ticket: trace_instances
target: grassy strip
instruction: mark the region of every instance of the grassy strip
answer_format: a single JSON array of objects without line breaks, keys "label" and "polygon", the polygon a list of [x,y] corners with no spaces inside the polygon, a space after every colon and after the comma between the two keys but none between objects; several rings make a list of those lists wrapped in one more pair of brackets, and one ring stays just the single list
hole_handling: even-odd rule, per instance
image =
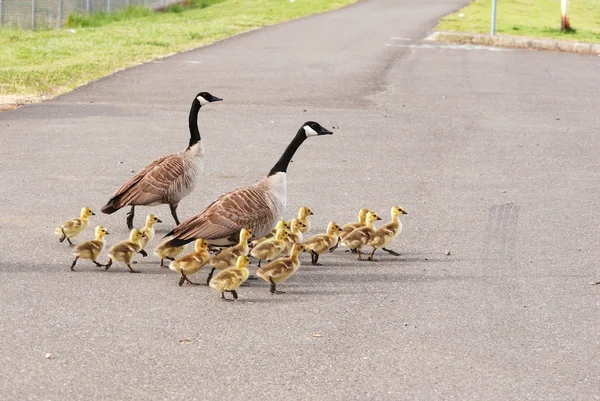
[{"label": "grassy strip", "polygon": [[51,96],[66,92],[80,85],[118,70],[170,54],[187,50],[252,29],[341,7],[357,0],[222,0],[194,0],[190,7],[172,6],[164,12],[151,12],[147,10],[136,8],[111,14],[101,14],[89,17],[71,16],[68,23],[70,28],[59,30],[30,31],[0,28],[0,95],[20,95]]},{"label": "grassy strip", "polygon": [[[600,0],[572,0],[569,12],[570,23],[575,32],[565,33],[560,32],[560,0],[497,0],[496,33],[500,34],[554,39],[561,40],[585,42],[600,42]],[[491,18],[491,0],[474,0],[471,4],[460,10],[443,18],[435,29],[439,31],[449,31],[483,33],[489,33]]]}]

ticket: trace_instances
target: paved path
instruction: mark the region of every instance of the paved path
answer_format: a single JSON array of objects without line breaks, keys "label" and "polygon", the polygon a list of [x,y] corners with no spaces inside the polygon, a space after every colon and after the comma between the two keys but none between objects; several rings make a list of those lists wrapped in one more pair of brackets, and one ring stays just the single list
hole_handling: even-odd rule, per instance
[{"label": "paved path", "polygon": [[[462,5],[463,0],[367,0],[339,11],[256,31],[211,46],[124,71],[49,102],[0,114],[1,207],[0,212],[0,385],[3,399],[424,399],[597,399],[600,364],[600,288],[587,283],[600,279],[599,197],[600,58],[540,52],[422,45],[419,41],[429,33],[439,17]],[[313,119],[336,129],[332,137],[310,139],[299,151],[289,169],[289,215],[301,204],[314,209],[313,230],[322,230],[329,220],[352,221],[359,207],[371,207],[387,218],[391,205],[400,204],[408,211],[402,235],[394,246],[403,256],[380,255],[377,263],[359,263],[343,252],[322,256],[323,267],[302,266],[297,276],[279,288],[287,294],[270,296],[267,285],[256,282],[241,290],[239,302],[223,304],[214,290],[203,287],[178,287],[176,275],[161,269],[153,255],[138,265],[144,274],[130,275],[121,266],[107,272],[85,263],[69,273],[70,251],[51,234],[55,226],[87,204],[98,211],[117,185],[154,157],[186,147],[188,103],[203,89],[226,100],[202,109],[200,123],[207,153],[204,186],[180,204],[180,217],[196,213],[222,191],[260,179],[270,168],[303,121]],[[127,236],[124,212],[92,220],[110,227],[112,243]],[[152,209],[165,219],[161,233],[172,228],[167,206]]]}]

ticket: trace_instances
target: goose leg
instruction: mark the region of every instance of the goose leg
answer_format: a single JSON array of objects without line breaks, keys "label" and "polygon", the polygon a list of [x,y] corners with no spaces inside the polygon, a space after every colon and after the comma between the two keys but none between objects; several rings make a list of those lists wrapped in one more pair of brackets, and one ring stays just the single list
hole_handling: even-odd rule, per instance
[{"label": "goose leg", "polygon": [[215,270],[215,268],[213,267],[207,278],[207,285],[209,285],[210,281],[212,278],[213,274]]},{"label": "goose leg", "polygon": [[394,256],[400,256],[400,253],[398,253],[392,250],[388,249],[387,249],[383,247],[384,248],[380,248],[383,250]]},{"label": "goose leg", "polygon": [[129,267],[130,273],[140,273],[140,272],[133,269],[132,268],[130,264],[127,264],[128,269]]},{"label": "goose leg", "polygon": [[70,245],[70,246],[74,246],[75,244],[72,242],[71,241],[69,238],[66,238],[68,242]]},{"label": "goose leg", "polygon": [[134,210],[135,206],[132,205],[130,210],[127,214],[126,222],[127,224],[128,229],[133,229],[133,225],[134,215],[135,211]]},{"label": "goose leg", "polygon": [[338,248],[340,240],[339,236],[338,239],[336,243],[333,247],[329,249],[329,252],[332,252]]},{"label": "goose leg", "polygon": [[177,225],[181,224],[178,218],[176,210],[178,206],[178,204],[171,204],[169,205],[170,207],[171,213]]},{"label": "goose leg", "polygon": [[362,259],[360,250],[355,250],[358,254],[358,260],[361,261],[362,261]]},{"label": "goose leg", "polygon": [[160,264],[161,267],[167,267],[165,266],[164,265],[164,259],[161,259]]},{"label": "goose leg", "polygon": [[60,228],[62,235],[59,239],[60,244],[61,243],[64,242],[65,238],[66,240],[66,235],[63,228],[62,227]]},{"label": "goose leg", "polygon": [[313,260],[312,265],[319,266],[320,266],[322,265],[318,263],[318,260],[320,255],[317,253],[316,252],[313,256]]},{"label": "goose leg", "polygon": [[102,267],[105,266],[95,260],[91,261],[98,267]]},{"label": "goose leg", "polygon": [[109,260],[107,264],[105,265],[103,266],[105,266],[105,270],[107,270],[111,267],[112,263],[113,262],[111,258],[109,258]]},{"label": "goose leg", "polygon": [[236,301],[238,298],[238,296],[236,291],[234,290],[232,290],[227,292],[233,293],[232,294],[233,297]]},{"label": "goose leg", "polygon": [[200,285],[199,283],[191,282],[187,277],[186,275],[185,280],[185,281],[192,285]]},{"label": "goose leg", "polygon": [[377,249],[378,248],[373,248],[372,252],[371,253],[368,258],[369,261],[374,261],[373,256],[375,252]]},{"label": "goose leg", "polygon": [[274,281],[273,281],[271,277],[269,277],[269,281],[271,282],[271,286],[270,290],[271,294],[282,294],[286,292],[281,291],[277,291],[276,289],[276,285]]},{"label": "goose leg", "polygon": [[71,266],[70,269],[72,271],[74,271],[74,267],[76,263],[79,258],[80,257],[76,257],[74,261],[73,261]]},{"label": "goose leg", "polygon": [[221,300],[224,301],[234,301],[233,299],[229,299],[225,298],[224,293],[223,291],[221,294]]}]

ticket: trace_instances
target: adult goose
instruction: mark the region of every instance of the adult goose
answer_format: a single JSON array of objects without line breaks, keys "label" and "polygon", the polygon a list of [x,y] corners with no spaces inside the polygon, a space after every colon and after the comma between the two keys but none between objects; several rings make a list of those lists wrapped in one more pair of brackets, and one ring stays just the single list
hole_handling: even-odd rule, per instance
[{"label": "adult goose", "polygon": [[287,186],[286,175],[288,166],[296,151],[308,137],[313,136],[333,134],[318,123],[313,121],[308,121],[302,125],[280,158],[270,171],[268,175],[256,184],[237,188],[220,196],[199,213],[183,222],[166,236],[174,236],[167,244],[177,246],[188,243],[198,238],[203,238],[213,245],[220,246],[226,246],[236,242],[241,228],[252,229],[254,238],[260,238],[268,234],[283,214],[286,206],[287,196]]},{"label": "adult goose", "polygon": [[209,103],[222,100],[206,92],[200,92],[194,97],[189,115],[189,125],[190,137],[189,146],[183,152],[167,155],[153,161],[121,186],[102,209],[102,213],[111,214],[126,206],[132,206],[127,215],[127,225],[129,229],[133,229],[134,210],[136,206],[141,205],[150,206],[162,204],[169,204],[171,212],[176,224],[180,223],[176,211],[180,201],[192,192],[203,169],[203,158],[204,152],[197,123],[198,113],[201,107]]}]

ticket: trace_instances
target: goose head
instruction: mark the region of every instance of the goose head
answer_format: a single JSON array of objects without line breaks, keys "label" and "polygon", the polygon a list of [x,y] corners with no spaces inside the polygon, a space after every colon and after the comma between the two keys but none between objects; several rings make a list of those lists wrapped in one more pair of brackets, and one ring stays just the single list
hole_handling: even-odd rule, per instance
[{"label": "goose head", "polygon": [[201,92],[196,95],[196,98],[199,102],[201,107],[212,102],[220,101],[224,100],[222,99],[217,97],[207,92]]},{"label": "goose head", "polygon": [[308,121],[304,123],[302,128],[306,137],[322,135],[329,135],[333,134],[333,132],[328,130],[320,125],[319,123],[312,121]]}]

